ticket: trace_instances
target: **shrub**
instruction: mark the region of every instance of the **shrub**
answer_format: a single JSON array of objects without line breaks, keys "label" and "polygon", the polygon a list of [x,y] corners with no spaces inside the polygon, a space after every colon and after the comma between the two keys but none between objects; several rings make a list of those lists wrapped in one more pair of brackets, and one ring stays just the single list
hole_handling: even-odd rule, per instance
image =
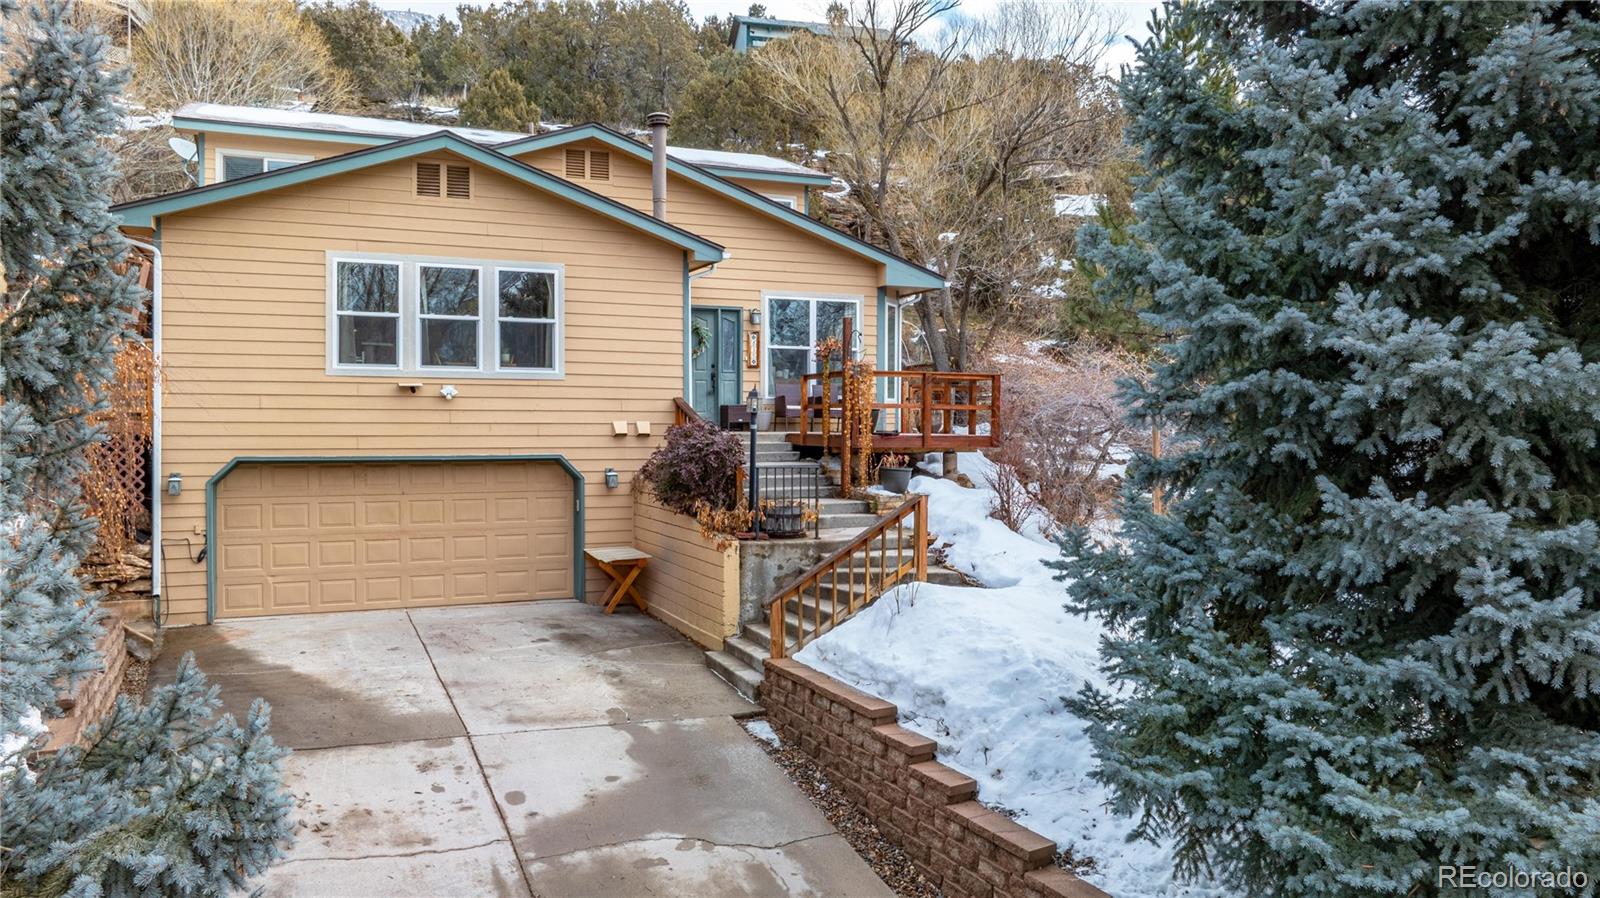
[{"label": "shrub", "polygon": [[997,464],[995,516],[1014,529],[1027,521],[1038,508],[1057,526],[1081,526],[1093,520],[1117,492],[1119,479],[1108,475],[1132,443],[1144,438],[1130,426],[1116,394],[1116,381],[1136,371],[1136,359],[1124,353],[1087,344],[1041,346],[1015,341],[996,347],[990,363],[1006,373],[1003,382],[1006,422],[1001,445],[988,456]]},{"label": "shrub", "polygon": [[651,455],[639,472],[639,477],[663,506],[686,515],[696,515],[702,507],[712,510],[728,510],[737,504],[736,488],[737,472],[744,458],[741,442],[735,434],[721,430],[701,419],[670,427],[666,432],[665,443]]}]

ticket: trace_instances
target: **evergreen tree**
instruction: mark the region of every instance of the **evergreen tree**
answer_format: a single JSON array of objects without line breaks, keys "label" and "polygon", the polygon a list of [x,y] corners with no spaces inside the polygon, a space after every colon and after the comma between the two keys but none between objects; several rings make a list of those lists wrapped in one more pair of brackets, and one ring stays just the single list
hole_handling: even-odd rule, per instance
[{"label": "evergreen tree", "polygon": [[336,64],[348,73],[356,92],[365,100],[382,103],[411,97],[418,88],[421,75],[418,53],[408,38],[369,0],[357,0],[353,3],[336,3],[330,0],[304,7],[304,14],[320,31]]},{"label": "evergreen tree", "polygon": [[675,139],[689,146],[769,154],[792,158],[802,155],[801,147],[815,144],[816,131],[805,117],[793,114],[774,104],[772,98],[775,87],[770,71],[758,64],[754,55],[725,50],[710,61],[706,71],[687,85],[674,113]]},{"label": "evergreen tree", "polygon": [[276,765],[282,753],[265,734],[269,713],[259,701],[242,728],[229,717],[214,719],[218,698],[187,660],[174,684],[158,690],[144,708],[120,698],[114,711],[90,730],[87,748],[70,747],[42,760],[28,759],[40,740],[29,718],[56,713],[61,684],[99,666],[93,646],[100,627],[96,600],[77,577],[79,562],[93,544],[94,527],[79,499],[86,447],[101,436],[88,419],[101,405],[98,389],[111,378],[117,340],[137,338],[131,328],[144,297],[123,265],[128,251],[104,194],[116,180],[110,152],[100,143],[119,127],[115,95],[122,79],[107,70],[105,37],[72,29],[69,3],[36,3],[25,18],[12,0],[0,0],[6,35],[26,42],[6,49],[7,79],[0,91],[0,261],[4,274],[4,307],[0,316],[0,669],[0,895],[223,895],[275,859],[289,831],[288,804]]},{"label": "evergreen tree", "polygon": [[496,69],[469,90],[459,112],[461,124],[466,126],[521,131],[539,119],[539,109],[528,101],[522,89],[505,69]]},{"label": "evergreen tree", "polygon": [[[1173,838],[1183,871],[1211,868],[1251,895],[1382,896],[1437,894],[1439,864],[1534,871],[1574,868],[1600,872],[1600,139],[1600,9],[1586,4],[1170,4],[1121,86],[1143,162],[1130,241],[1086,228],[1083,254],[1106,270],[1101,295],[1123,303],[1148,297],[1150,324],[1177,338],[1147,387],[1125,387],[1138,417],[1180,429],[1191,441],[1183,452],[1133,466],[1120,547],[1067,546],[1074,608],[1103,614],[1110,628],[1103,650],[1114,691],[1080,696],[1106,782],[1146,836]],[[1179,496],[1162,518],[1139,496],[1158,478]]]}]

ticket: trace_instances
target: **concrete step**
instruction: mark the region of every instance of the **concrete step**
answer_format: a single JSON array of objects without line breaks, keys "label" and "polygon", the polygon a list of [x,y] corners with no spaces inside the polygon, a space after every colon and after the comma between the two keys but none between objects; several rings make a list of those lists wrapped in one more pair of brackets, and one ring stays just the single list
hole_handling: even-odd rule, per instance
[{"label": "concrete step", "polygon": [[752,702],[756,700],[757,690],[761,681],[761,675],[737,657],[725,651],[709,651],[704,654],[706,666],[715,674],[726,682],[737,692]]},{"label": "concrete step", "polygon": [[[759,447],[762,444],[781,444],[785,446],[789,446],[788,436],[788,432],[765,430],[757,432],[757,442]],[[748,439],[747,433],[745,438]]]},{"label": "concrete step", "polygon": [[825,529],[841,529],[845,528],[864,529],[876,522],[877,517],[869,513],[834,513],[830,511],[823,511],[819,516],[818,527]]},{"label": "concrete step", "polygon": [[758,445],[756,456],[758,465],[765,463],[797,463],[800,459],[798,452],[792,450],[764,448]]},{"label": "concrete step", "polygon": [[961,586],[969,585],[965,578],[958,572],[942,566],[929,565],[927,582],[934,585]]},{"label": "concrete step", "polygon": [[759,643],[749,638],[742,632],[724,641],[723,651],[760,674],[765,660],[770,655],[770,642]]}]

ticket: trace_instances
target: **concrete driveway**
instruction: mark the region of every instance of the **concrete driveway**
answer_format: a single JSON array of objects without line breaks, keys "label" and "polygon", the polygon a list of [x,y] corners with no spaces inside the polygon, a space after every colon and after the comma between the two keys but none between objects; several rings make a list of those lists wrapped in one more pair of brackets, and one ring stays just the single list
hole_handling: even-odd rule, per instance
[{"label": "concrete driveway", "polygon": [[288,784],[297,797],[299,828],[294,849],[265,879],[269,896],[696,896],[892,896],[837,832],[737,725],[733,716],[755,709],[704,668],[701,651],[657,621],[634,614],[604,615],[575,601],[534,603],[255,619],[172,631],[151,679],[164,683],[185,651],[192,651],[236,715],[257,695],[271,702],[273,737],[296,750],[284,764]]}]

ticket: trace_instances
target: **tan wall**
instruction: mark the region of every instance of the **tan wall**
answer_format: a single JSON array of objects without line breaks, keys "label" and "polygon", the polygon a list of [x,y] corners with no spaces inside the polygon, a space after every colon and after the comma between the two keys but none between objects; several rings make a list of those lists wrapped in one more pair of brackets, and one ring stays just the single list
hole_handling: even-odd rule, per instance
[{"label": "tan wall", "polygon": [[233,151],[244,153],[320,159],[364,148],[366,144],[251,136],[220,133],[205,133],[204,170],[206,184],[215,183],[222,179],[219,152]]},{"label": "tan wall", "polygon": [[[162,496],[162,538],[203,544],[206,480],[230,459],[248,455],[345,456],[563,454],[581,470],[586,480],[586,546],[631,543],[635,510],[627,484],[672,420],[671,398],[682,393],[682,251],[476,166],[472,201],[446,202],[414,197],[412,162],[407,160],[171,216],[161,222],[164,268],[162,454],[158,482],[180,471],[186,484],[181,497]],[[330,375],[325,371],[327,250],[560,263],[566,265],[564,380]],[[205,565],[186,562],[182,543],[168,548],[163,594],[176,625],[205,621]],[[653,437],[612,436],[612,420],[649,421]],[[590,598],[599,597],[605,578],[590,565],[586,585]],[[606,466],[617,467],[623,486],[608,491],[602,474]],[[454,384],[461,394],[448,403],[437,393],[444,382]],[[396,386],[401,380],[424,383],[415,395]]]},{"label": "tan wall", "polygon": [[[833,294],[861,299],[863,312],[863,358],[876,357],[876,295],[883,278],[881,266],[681,177],[669,177],[666,220],[727,247],[732,258],[718,264],[715,271],[691,281],[691,300],[694,305],[739,307],[748,310],[761,308],[763,291],[802,294]],[[578,181],[582,185],[645,211],[651,210],[650,166],[646,161],[612,151],[611,181]],[[562,172],[564,147],[536,151],[519,158],[536,167],[558,173]],[[741,392],[755,384],[760,370],[745,366]],[[568,145],[603,147],[598,141],[585,141]],[[760,331],[745,315],[745,331]]]},{"label": "tan wall", "polygon": [[653,557],[639,577],[641,591],[652,613],[704,647],[720,651],[724,640],[734,634],[738,625],[739,587],[739,554],[736,546],[720,549],[703,535],[694,519],[664,508],[642,492],[635,499],[634,545]]}]

